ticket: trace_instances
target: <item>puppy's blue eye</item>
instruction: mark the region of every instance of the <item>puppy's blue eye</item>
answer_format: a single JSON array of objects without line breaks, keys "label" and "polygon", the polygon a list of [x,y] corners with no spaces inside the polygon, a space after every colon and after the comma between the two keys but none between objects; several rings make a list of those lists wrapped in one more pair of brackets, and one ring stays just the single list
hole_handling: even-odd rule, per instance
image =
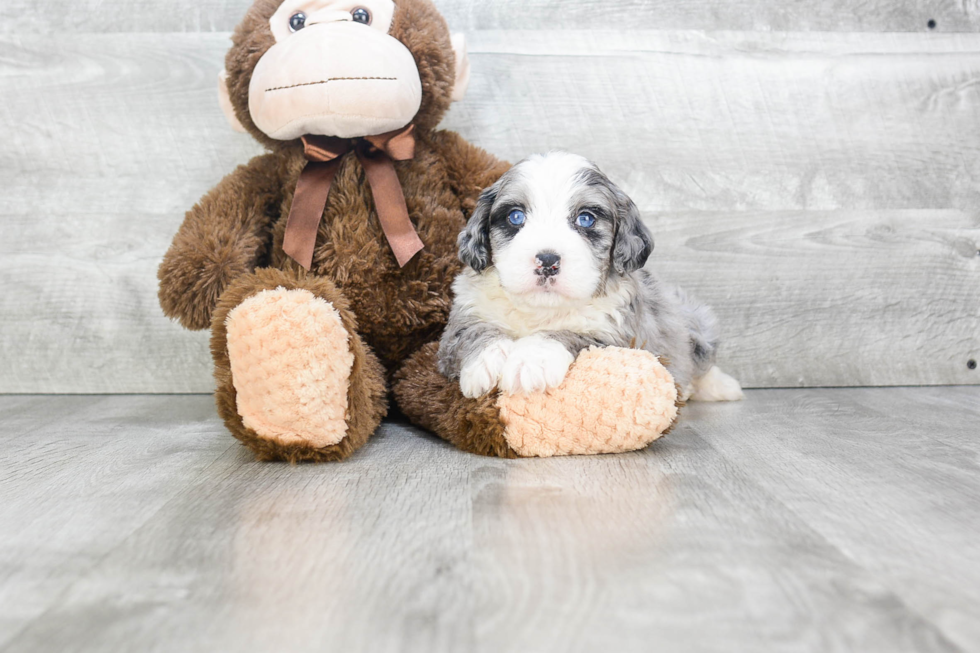
[{"label": "puppy's blue eye", "polygon": [[596,219],[592,214],[585,212],[578,214],[576,220],[576,224],[581,227],[586,228],[590,228],[594,226]]},{"label": "puppy's blue eye", "polygon": [[526,216],[524,212],[518,209],[514,209],[516,210],[512,210],[508,216],[508,220],[511,224],[515,226],[519,226],[524,224],[526,220]]},{"label": "puppy's blue eye", "polygon": [[371,16],[370,12],[366,9],[362,7],[359,7],[351,11],[353,21],[367,25],[371,24]]},{"label": "puppy's blue eye", "polygon": [[305,27],[306,15],[302,12],[297,12],[290,17],[289,22],[289,27],[291,31],[295,32],[300,30]]}]

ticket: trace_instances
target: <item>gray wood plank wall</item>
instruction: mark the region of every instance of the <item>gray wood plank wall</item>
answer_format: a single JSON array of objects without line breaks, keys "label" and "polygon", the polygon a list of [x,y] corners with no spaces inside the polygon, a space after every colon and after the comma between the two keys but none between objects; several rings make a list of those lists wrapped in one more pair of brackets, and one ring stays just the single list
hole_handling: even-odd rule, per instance
[{"label": "gray wood plank wall", "polygon": [[[652,267],[715,305],[727,339],[720,361],[749,387],[980,383],[980,373],[966,364],[980,358],[980,10],[974,2],[787,3],[770,0],[663,2],[656,0],[488,2],[441,1],[452,28],[468,32],[473,68],[470,92],[443,124],[502,157],[514,160],[535,151],[564,147],[593,158],[636,199],[658,239]],[[216,104],[215,83],[232,28],[249,3],[242,0],[139,2],[80,0],[7,0],[0,7],[0,277],[0,392],[198,392],[212,389],[206,334],[186,332],[164,318],[157,307],[155,269],[186,209],[236,165],[260,150],[247,137],[230,132]]]}]

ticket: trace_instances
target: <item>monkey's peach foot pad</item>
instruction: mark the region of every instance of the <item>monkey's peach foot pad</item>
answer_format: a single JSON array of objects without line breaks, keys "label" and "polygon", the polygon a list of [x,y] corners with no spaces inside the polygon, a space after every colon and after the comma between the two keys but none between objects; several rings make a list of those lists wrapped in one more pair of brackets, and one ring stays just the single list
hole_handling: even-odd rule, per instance
[{"label": "monkey's peach foot pad", "polygon": [[673,423],[677,415],[677,391],[672,376],[651,353],[641,350],[618,348],[591,348],[580,353],[561,385],[545,392],[498,396],[497,407],[505,428],[504,436],[510,446],[518,455],[543,457],[559,455],[615,453],[641,449],[660,437]]},{"label": "monkey's peach foot pad", "polygon": [[227,341],[238,411],[245,425],[259,436],[285,445],[304,444],[319,448],[339,443],[346,434],[346,415],[349,380],[354,359],[349,347],[349,335],[343,326],[339,314],[333,305],[305,290],[288,290],[281,288],[265,290],[247,299],[229,313],[227,320]]}]

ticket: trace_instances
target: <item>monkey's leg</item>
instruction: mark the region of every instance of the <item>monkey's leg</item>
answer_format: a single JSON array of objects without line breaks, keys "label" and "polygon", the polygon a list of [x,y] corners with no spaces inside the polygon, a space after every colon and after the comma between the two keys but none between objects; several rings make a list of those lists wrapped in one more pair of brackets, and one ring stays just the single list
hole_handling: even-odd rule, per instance
[{"label": "monkey's leg", "polygon": [[211,345],[217,383],[216,400],[218,410],[230,432],[252,450],[259,460],[328,461],[345,459],[366,442],[386,413],[386,392],[383,368],[358,335],[356,322],[345,298],[330,280],[311,276],[299,276],[278,270],[262,269],[237,279],[222,295],[213,316]]},{"label": "monkey's leg", "polygon": [[670,374],[651,353],[640,350],[616,348],[589,349],[581,352],[561,385],[545,392],[509,395],[495,391],[476,399],[464,398],[457,382],[448,380],[439,373],[436,366],[438,343],[429,343],[408,359],[396,375],[393,390],[398,405],[410,420],[466,451],[483,455],[518,457],[610,453],[641,449],[667,432],[675,422],[678,410],[677,389]]}]

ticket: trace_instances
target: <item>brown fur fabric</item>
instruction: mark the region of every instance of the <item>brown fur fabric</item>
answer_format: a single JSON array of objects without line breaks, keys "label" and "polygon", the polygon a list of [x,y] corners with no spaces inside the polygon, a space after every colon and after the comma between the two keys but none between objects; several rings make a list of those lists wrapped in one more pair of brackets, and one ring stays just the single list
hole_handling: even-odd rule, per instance
[{"label": "brown fur fabric", "polygon": [[[318,235],[310,274],[304,271],[281,251],[282,241],[296,183],[305,162],[300,141],[273,141],[256,128],[248,113],[248,89],[255,64],[274,42],[268,22],[281,0],[257,0],[236,30],[226,62],[230,98],[241,124],[271,151],[236,169],[189,211],[159,269],[161,306],[166,314],[192,330],[212,326],[218,408],[229,429],[261,459],[328,460],[344,458],[364,443],[384,413],[383,383],[409,355],[440,336],[450,309],[450,283],[460,268],[455,239],[472,212],[480,191],[495,182],[509,166],[451,132],[433,131],[450,104],[455,64],[447,25],[429,0],[398,0],[390,33],[411,49],[419,69],[423,91],[421,109],[413,120],[417,141],[415,159],[395,163],[410,215],[426,248],[400,270],[383,234],[363,169],[353,154],[345,156],[334,180]],[[226,349],[224,318],[237,304],[257,291],[278,286],[304,288],[335,304],[349,328],[356,360],[349,400],[349,436],[336,446],[321,450],[276,445],[243,428],[237,409]],[[430,423],[424,411],[412,410],[419,423]],[[417,364],[413,373],[424,374]],[[438,414],[445,410],[430,406]]]},{"label": "brown fur fabric", "polygon": [[234,31],[232,37],[232,47],[226,55],[225,66],[230,97],[237,117],[249,134],[266,147],[273,150],[283,147],[287,142],[272,139],[257,128],[251,118],[248,108],[248,95],[252,72],[260,59],[276,42],[269,25],[269,20],[281,4],[283,0],[255,0],[252,5]]},{"label": "brown fur fabric", "polygon": [[[285,460],[291,462],[319,462],[339,460],[349,456],[367,441],[387,412],[386,393],[383,370],[378,360],[357,334],[357,323],[345,299],[329,279],[271,269],[261,269],[254,273],[243,275],[226,290],[214,311],[211,344],[217,386],[215,396],[218,412],[233,435],[251,449],[260,460]],[[238,412],[227,347],[225,323],[228,313],[246,299],[261,291],[279,287],[290,289],[306,289],[321,298],[332,303],[339,313],[343,325],[350,335],[350,348],[354,356],[347,402],[347,436],[338,444],[321,448],[306,446],[285,446],[258,436],[244,425]]]},{"label": "brown fur fabric", "polygon": [[195,330],[207,328],[211,323],[211,312],[224,291],[232,280],[252,270],[268,257],[270,245],[267,232],[270,216],[280,209],[282,188],[282,162],[280,157],[269,154],[255,158],[246,165],[239,167],[224,179],[191,209],[158,270],[160,284],[159,297],[164,313],[179,320],[184,327]]},{"label": "brown fur fabric", "polygon": [[413,122],[419,132],[429,132],[436,128],[451,104],[451,96],[455,79],[455,60],[448,27],[444,19],[435,7],[428,1],[398,0],[389,33],[404,44],[413,54],[422,82],[423,96],[420,108]]},{"label": "brown fur fabric", "polygon": [[449,381],[437,371],[435,362],[438,350],[438,343],[430,343],[409,359],[396,374],[393,390],[398,405],[409,419],[465,451],[481,455],[514,458],[518,457],[508,444],[504,436],[504,428],[496,407],[497,391],[477,399],[470,399],[463,396],[458,383]]}]

